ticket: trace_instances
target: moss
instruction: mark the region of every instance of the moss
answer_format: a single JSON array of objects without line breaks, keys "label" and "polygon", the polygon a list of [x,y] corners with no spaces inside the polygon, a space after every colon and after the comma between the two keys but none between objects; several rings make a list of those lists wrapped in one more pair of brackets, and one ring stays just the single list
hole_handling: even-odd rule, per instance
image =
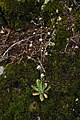
[{"label": "moss", "polygon": [[[78,57],[80,57],[77,55],[72,58],[61,55],[59,53],[55,53],[55,54],[49,57],[48,60],[47,66],[48,68],[46,74],[46,80],[49,80],[51,87],[50,91],[48,93],[48,99],[45,99],[44,102],[40,102],[39,98],[37,97],[33,97],[32,94],[31,84],[34,84],[35,81],[38,76],[37,75],[36,70],[35,70],[36,66],[33,62],[29,61],[24,62],[26,63],[17,64],[13,64],[6,66],[5,73],[4,75],[0,77],[0,93],[1,97],[0,102],[0,108],[1,119],[4,120],[14,120],[12,119],[19,120],[23,120],[21,119],[28,120],[37,120],[38,116],[39,117],[43,120],[70,120],[75,119],[75,120],[79,119],[80,116],[79,115],[80,109],[79,111],[80,103],[80,88],[79,90],[80,84],[80,69]],[[75,100],[78,98],[78,101]],[[16,85],[15,83],[17,83],[17,87]],[[6,78],[5,76],[6,74]]]},{"label": "moss", "polygon": [[[34,102],[34,98],[32,96],[31,88],[30,88],[33,83],[35,79],[33,78],[35,75],[35,74],[34,70],[31,70],[35,68],[32,66],[36,66],[34,64],[30,62],[30,65],[28,60],[28,65],[26,66],[23,64],[11,64],[6,66],[5,71],[5,76],[4,74],[1,78],[0,76],[0,93],[1,97],[0,102],[0,112],[2,119],[7,120],[22,120],[24,118],[25,120],[30,119],[31,115],[30,116],[30,112],[32,112],[31,108],[30,107],[33,102]],[[36,110],[36,114],[37,114],[37,110],[35,109],[38,109],[38,107],[34,106],[37,108],[32,110],[35,112]],[[37,106],[37,101],[36,104]]]},{"label": "moss", "polygon": [[27,27],[31,20],[35,20],[38,15],[39,17],[40,11],[41,4],[36,1],[38,0],[30,0],[28,1],[26,0],[22,2],[16,0],[12,1],[14,0],[7,0],[9,1],[5,0],[0,0],[0,6],[1,6],[6,18],[8,22],[8,25],[17,31],[19,31],[23,30]]}]

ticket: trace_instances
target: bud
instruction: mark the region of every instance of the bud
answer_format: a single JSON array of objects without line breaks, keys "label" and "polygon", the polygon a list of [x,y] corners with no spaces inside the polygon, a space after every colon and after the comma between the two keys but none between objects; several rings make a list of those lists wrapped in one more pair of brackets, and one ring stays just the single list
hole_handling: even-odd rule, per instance
[{"label": "bud", "polygon": [[36,69],[39,70],[41,69],[41,66],[39,64]]},{"label": "bud", "polygon": [[41,73],[41,78],[43,78],[45,76],[44,73]]}]

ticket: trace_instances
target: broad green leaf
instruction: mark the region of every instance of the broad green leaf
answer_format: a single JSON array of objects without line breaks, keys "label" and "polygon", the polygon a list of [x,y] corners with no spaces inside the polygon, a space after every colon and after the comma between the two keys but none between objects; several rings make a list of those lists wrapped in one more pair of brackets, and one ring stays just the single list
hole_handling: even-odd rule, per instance
[{"label": "broad green leaf", "polygon": [[30,86],[34,89],[32,90],[38,91],[38,88],[32,85]]}]

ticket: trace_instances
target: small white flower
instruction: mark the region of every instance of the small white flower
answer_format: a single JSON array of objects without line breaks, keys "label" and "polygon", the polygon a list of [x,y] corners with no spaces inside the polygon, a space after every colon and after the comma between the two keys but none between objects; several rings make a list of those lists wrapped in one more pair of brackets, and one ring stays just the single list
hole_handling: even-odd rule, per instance
[{"label": "small white flower", "polygon": [[56,9],[56,13],[60,12],[58,11],[60,10]]},{"label": "small white flower", "polygon": [[57,20],[57,21],[61,21],[63,19],[59,16]]},{"label": "small white flower", "polygon": [[79,48],[76,44],[75,48],[78,49]]},{"label": "small white flower", "polygon": [[29,44],[29,48],[30,47],[34,46],[31,44],[33,43]]},{"label": "small white flower", "polygon": [[40,28],[42,29],[44,27],[41,26]]},{"label": "small white flower", "polygon": [[55,26],[52,27],[55,28]]},{"label": "small white flower", "polygon": [[4,30],[1,30],[0,33],[3,34],[5,33]]},{"label": "small white flower", "polygon": [[34,30],[37,31],[37,28]]},{"label": "small white flower", "polygon": [[39,70],[41,69],[41,66],[39,64],[36,69]]},{"label": "small white flower", "polygon": [[42,53],[44,49],[44,48],[42,46],[41,51]]},{"label": "small white flower", "polygon": [[33,32],[33,36],[34,35],[37,33]]},{"label": "small white flower", "polygon": [[48,55],[48,52],[45,52],[45,55]]},{"label": "small white flower", "polygon": [[43,49],[41,49],[41,52],[43,52]]},{"label": "small white flower", "polygon": [[49,42],[49,46],[54,46],[56,44],[53,42]]},{"label": "small white flower", "polygon": [[69,38],[66,38],[67,41],[69,41]]},{"label": "small white flower", "polygon": [[41,73],[41,78],[43,78],[45,76],[44,73]]},{"label": "small white flower", "polygon": [[75,99],[76,103],[79,99],[77,98]]},{"label": "small white flower", "polygon": [[39,21],[42,20],[41,16],[40,18],[39,16]]},{"label": "small white flower", "polygon": [[50,32],[46,33],[49,35],[50,35]]},{"label": "small white flower", "polygon": [[43,39],[41,38],[39,38],[40,43]]},{"label": "small white flower", "polygon": [[4,71],[4,67],[2,66],[0,66],[0,75],[2,75]]},{"label": "small white flower", "polygon": [[28,55],[27,59],[31,59],[30,55],[29,57]]},{"label": "small white flower", "polygon": [[70,12],[72,9],[72,8],[68,8]]}]

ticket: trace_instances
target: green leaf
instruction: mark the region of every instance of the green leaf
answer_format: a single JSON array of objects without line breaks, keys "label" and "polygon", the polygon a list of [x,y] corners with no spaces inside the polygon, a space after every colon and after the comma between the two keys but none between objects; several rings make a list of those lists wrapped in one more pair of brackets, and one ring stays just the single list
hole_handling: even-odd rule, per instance
[{"label": "green leaf", "polygon": [[48,90],[52,87],[50,86],[48,86],[46,90],[45,91],[45,92],[50,91]]},{"label": "green leaf", "polygon": [[39,79],[36,80],[37,87],[41,84],[41,80]]},{"label": "green leaf", "polygon": [[35,96],[40,94],[38,92],[34,92],[32,95]]},{"label": "green leaf", "polygon": [[42,81],[38,79],[36,81],[38,89],[38,90],[40,93],[43,92]]},{"label": "green leaf", "polygon": [[47,98],[48,98],[48,95],[44,93],[44,97]]},{"label": "green leaf", "polygon": [[34,89],[32,90],[38,91],[38,88],[32,85],[30,86]]},{"label": "green leaf", "polygon": [[44,83],[43,87],[44,91],[47,87],[47,83]]},{"label": "green leaf", "polygon": [[41,93],[39,97],[41,102],[42,100],[43,102],[44,98],[43,93],[42,95]]}]

